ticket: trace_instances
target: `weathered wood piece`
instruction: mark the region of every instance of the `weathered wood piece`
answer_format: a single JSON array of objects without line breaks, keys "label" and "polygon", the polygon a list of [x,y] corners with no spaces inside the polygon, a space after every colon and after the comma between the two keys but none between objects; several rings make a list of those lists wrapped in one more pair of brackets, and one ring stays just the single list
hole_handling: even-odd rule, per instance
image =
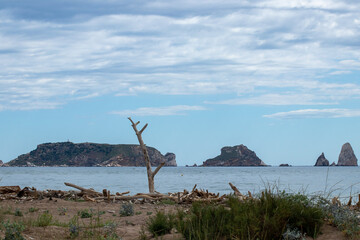
[{"label": "weathered wood piece", "polygon": [[0,186],[0,194],[16,193],[20,192],[21,190],[19,186]]},{"label": "weathered wood piece", "polygon": [[102,194],[92,189],[87,189],[76,185],[71,183],[65,183],[67,182],[63,183],[67,186],[69,186],[75,188],[79,190],[81,190],[82,195],[83,194],[86,194],[92,196],[101,196]]},{"label": "weathered wood piece", "polygon": [[230,181],[229,183],[230,187],[231,187],[235,194],[235,195],[240,196],[242,196],[241,192],[235,187],[237,186],[234,186]]},{"label": "weathered wood piece", "polygon": [[146,145],[144,143],[141,135],[148,125],[147,122],[144,126],[139,132],[136,126],[141,122],[139,121],[135,123],[133,121],[129,116],[128,118],[132,124],[132,126],[138,139],[140,146],[143,152],[144,158],[146,164],[148,180],[149,191],[150,193],[154,193],[155,192],[154,183],[154,178],[157,173],[160,169],[162,167],[165,165],[165,162],[162,162],[153,172],[152,170],[149,156]]}]

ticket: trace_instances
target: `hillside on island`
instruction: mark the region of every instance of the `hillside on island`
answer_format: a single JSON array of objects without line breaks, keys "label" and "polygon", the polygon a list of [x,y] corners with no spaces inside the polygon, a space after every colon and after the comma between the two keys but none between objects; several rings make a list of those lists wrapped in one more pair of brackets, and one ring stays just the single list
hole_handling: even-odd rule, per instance
[{"label": "hillside on island", "polygon": [[230,147],[223,147],[221,150],[221,154],[218,156],[214,158],[204,161],[202,166],[268,166],[259,158],[258,158],[255,152],[247,148],[245,145],[241,144],[236,146]]},{"label": "hillside on island", "polygon": [[[139,145],[123,144],[112,145],[110,144],[84,143],[80,143],[76,144],[71,142],[60,142],[56,143],[46,143],[38,145],[37,148],[29,153],[21,155],[15,159],[6,164],[10,166],[74,166],[72,167],[81,166],[87,167],[98,166],[145,166],[144,156]],[[165,166],[177,166],[175,155],[176,154],[170,153],[163,155],[156,149],[151,147],[147,147],[152,167],[153,166],[158,166],[161,162],[165,162]]]}]

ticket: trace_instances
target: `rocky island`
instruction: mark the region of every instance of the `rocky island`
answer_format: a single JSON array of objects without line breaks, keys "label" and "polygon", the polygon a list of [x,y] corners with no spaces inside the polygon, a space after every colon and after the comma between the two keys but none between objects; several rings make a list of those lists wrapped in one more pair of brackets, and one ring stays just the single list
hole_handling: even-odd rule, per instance
[{"label": "rocky island", "polygon": [[331,165],[329,165],[329,161],[325,158],[325,156],[323,152],[318,158],[314,166],[358,166],[357,159],[351,146],[350,143],[345,143],[342,147],[341,151],[339,155],[338,162],[336,165],[334,161]]},{"label": "rocky island", "polygon": [[322,153],[318,158],[314,166],[329,166],[329,162],[325,157],[324,153]]},{"label": "rocky island", "polygon": [[350,144],[351,143],[345,143],[342,147],[341,151],[339,155],[338,162],[337,166],[358,166],[358,161]]},{"label": "rocky island", "polygon": [[223,147],[221,150],[221,154],[218,156],[214,158],[204,161],[202,166],[206,167],[207,166],[267,166],[261,159],[257,157],[256,152],[252,151],[245,146],[243,144],[231,147]]},{"label": "rocky island", "polygon": [[[60,166],[83,167],[104,166],[109,167],[132,166],[145,166],[144,156],[139,145],[123,144],[112,145],[110,144],[84,143],[80,143],[76,144],[71,142],[60,142],[56,143],[46,143],[38,145],[37,148],[29,153],[21,155],[5,165],[12,166]],[[147,147],[151,164],[153,166],[158,166],[160,163],[165,162],[165,166],[177,166],[175,154],[171,153],[167,153],[163,155],[156,149],[151,147]]]}]

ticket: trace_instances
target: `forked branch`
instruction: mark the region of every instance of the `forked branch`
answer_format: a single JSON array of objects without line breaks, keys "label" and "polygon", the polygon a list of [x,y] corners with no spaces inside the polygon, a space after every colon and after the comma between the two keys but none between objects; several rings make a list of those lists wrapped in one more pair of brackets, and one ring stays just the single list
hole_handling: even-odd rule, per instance
[{"label": "forked branch", "polygon": [[139,132],[136,126],[141,122],[139,121],[135,123],[134,122],[129,116],[128,118],[132,124],[132,126],[136,134],[141,148],[144,155],[145,164],[146,164],[148,178],[149,190],[150,193],[154,193],[155,192],[154,185],[154,178],[157,173],[165,163],[164,162],[159,165],[155,170],[156,171],[152,172],[150,160],[146,145],[144,143],[142,138],[142,134],[148,125],[147,122]]}]

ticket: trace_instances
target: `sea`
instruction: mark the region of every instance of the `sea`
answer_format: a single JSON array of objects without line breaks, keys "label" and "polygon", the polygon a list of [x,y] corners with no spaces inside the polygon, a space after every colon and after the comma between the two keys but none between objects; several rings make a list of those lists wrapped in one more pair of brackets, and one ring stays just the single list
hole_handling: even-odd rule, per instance
[{"label": "sea", "polygon": [[[161,193],[178,192],[186,189],[190,191],[197,183],[197,188],[207,190],[214,193],[227,194],[232,192],[229,182],[235,185],[245,195],[249,191],[253,194],[259,193],[265,189],[271,189],[276,192],[284,190],[291,193],[302,193],[310,195],[320,195],[329,198],[337,196],[345,202],[351,195],[357,200],[360,193],[360,167],[323,167],[301,166],[293,166],[291,167],[163,167],[155,177],[155,190]],[[65,186],[64,182],[72,183],[85,188],[92,188],[100,193],[103,189],[107,189],[114,193],[130,191],[130,195],[148,191],[146,167],[1,167],[0,172],[0,186],[18,185],[22,187],[34,187],[39,190],[74,190],[73,188]]]}]

